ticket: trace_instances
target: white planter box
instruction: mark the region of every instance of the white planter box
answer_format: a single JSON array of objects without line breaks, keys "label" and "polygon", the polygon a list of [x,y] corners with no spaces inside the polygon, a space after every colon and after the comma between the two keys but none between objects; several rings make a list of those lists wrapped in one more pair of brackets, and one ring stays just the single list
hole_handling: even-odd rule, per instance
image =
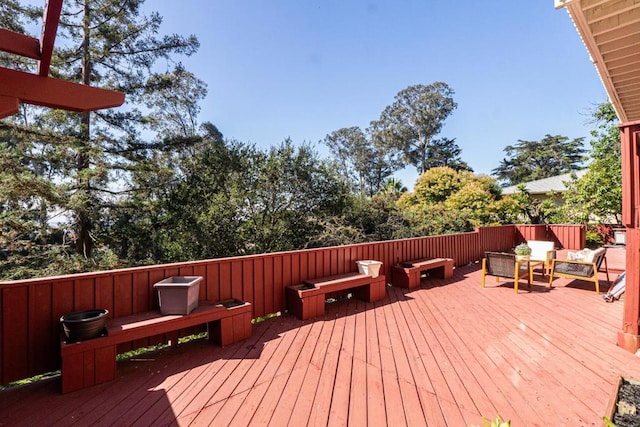
[{"label": "white planter box", "polygon": [[176,314],[188,314],[198,306],[199,292],[200,283],[204,278],[200,276],[172,276],[154,284],[154,288],[158,290],[158,297],[160,306],[160,310],[163,315]]},{"label": "white planter box", "polygon": [[374,260],[363,260],[359,261],[356,261],[357,266],[360,273],[363,274],[369,275],[372,277],[378,277],[380,268],[382,264],[382,262]]}]

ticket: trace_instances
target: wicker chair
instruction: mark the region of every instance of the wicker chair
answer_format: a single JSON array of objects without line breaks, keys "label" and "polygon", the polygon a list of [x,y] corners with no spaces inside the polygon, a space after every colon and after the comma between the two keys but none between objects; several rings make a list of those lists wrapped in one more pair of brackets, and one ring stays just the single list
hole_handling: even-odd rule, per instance
[{"label": "wicker chair", "polygon": [[[526,264],[520,264],[516,260],[516,255],[514,254],[494,252],[486,252],[482,262],[482,267],[481,286],[485,288],[485,276],[487,275],[496,276],[496,281],[498,281],[500,277],[514,279],[514,292],[517,293],[521,267]],[[527,282],[528,287],[530,287],[531,279],[531,271],[528,267]],[[530,264],[526,263],[527,268]]]},{"label": "wicker chair", "polygon": [[606,248],[600,248],[593,252],[592,259],[580,260],[553,260],[549,283],[551,288],[554,277],[559,277],[590,281],[595,283],[596,293],[599,294],[599,282],[598,273],[603,262],[605,267],[604,271],[606,274],[607,282],[610,282],[606,258]]}]

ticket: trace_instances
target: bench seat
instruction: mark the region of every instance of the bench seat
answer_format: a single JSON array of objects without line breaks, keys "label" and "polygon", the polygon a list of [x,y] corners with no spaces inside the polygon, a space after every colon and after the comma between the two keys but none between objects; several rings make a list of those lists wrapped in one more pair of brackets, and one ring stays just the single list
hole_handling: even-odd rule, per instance
[{"label": "bench seat", "polygon": [[424,259],[405,262],[399,265],[391,267],[391,281],[394,286],[405,288],[412,290],[420,287],[421,275],[423,272],[428,271],[430,276],[445,279],[453,277],[453,273],[454,263],[453,259],[447,258],[435,258],[431,259]]},{"label": "bench seat", "polygon": [[184,315],[163,315],[158,311],[150,311],[108,320],[105,330],[104,336],[80,342],[68,343],[61,337],[61,349],[62,365],[61,370],[62,394],[113,380],[116,375],[116,365],[117,345],[123,343],[172,332],[207,323],[208,338],[221,346],[225,346],[250,337],[251,331],[252,308],[250,303],[246,302],[233,306],[227,305],[227,301],[217,303],[202,301],[191,313]]},{"label": "bench seat", "polygon": [[384,299],[386,294],[386,279],[384,275],[380,275],[374,278],[368,275],[357,273],[349,273],[304,281],[302,284],[286,287],[286,297],[287,307],[290,313],[303,320],[324,315],[326,295],[331,293],[350,290],[356,298],[369,302],[374,302]]}]

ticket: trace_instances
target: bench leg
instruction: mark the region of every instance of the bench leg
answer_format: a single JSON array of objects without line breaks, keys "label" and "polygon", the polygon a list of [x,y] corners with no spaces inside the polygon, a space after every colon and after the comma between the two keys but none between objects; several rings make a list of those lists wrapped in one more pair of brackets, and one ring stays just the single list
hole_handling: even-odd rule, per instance
[{"label": "bench leg", "polygon": [[448,279],[453,277],[454,264],[453,261],[449,261],[445,263],[444,268],[444,279]]},{"label": "bench leg", "polygon": [[410,288],[410,278],[408,272],[401,268],[397,267],[393,267],[391,270],[391,282],[394,286],[404,288]]},{"label": "bench leg", "polygon": [[355,297],[366,302],[374,302],[382,300],[386,297],[386,285],[384,280],[376,280],[378,281],[373,281],[368,285],[361,286],[356,288],[353,288],[352,292],[354,297]]},{"label": "bench leg", "polygon": [[226,317],[216,321],[207,323],[209,340],[213,341],[222,347],[233,344],[250,337],[252,331],[251,316],[251,312],[242,312],[235,315]]},{"label": "bench leg", "polygon": [[61,372],[62,394],[67,393],[91,386],[111,381],[115,379],[116,375],[116,345],[108,345],[103,347],[69,355],[62,355],[62,361]]}]

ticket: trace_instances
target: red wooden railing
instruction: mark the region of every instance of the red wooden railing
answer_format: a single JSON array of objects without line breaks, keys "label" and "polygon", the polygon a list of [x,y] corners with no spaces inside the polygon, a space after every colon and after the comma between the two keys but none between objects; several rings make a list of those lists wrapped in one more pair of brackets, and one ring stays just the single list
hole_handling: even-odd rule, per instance
[{"label": "red wooden railing", "polygon": [[516,244],[530,240],[546,240],[555,242],[555,246],[559,249],[583,249],[586,244],[586,226],[582,225],[559,224],[551,225],[541,225],[519,225],[515,226],[516,230]]},{"label": "red wooden railing", "polygon": [[[107,308],[111,316],[117,317],[158,308],[152,285],[163,278],[179,275],[196,275],[204,277],[200,290],[200,299],[214,301],[234,297],[253,303],[254,317],[285,311],[284,288],[307,279],[356,271],[356,260],[375,259],[383,262],[382,273],[389,277],[389,267],[399,262],[429,257],[452,257],[457,266],[479,261],[485,250],[499,251],[513,248],[521,236],[542,236],[539,226],[514,226],[487,227],[468,233],[434,236],[260,255],[217,259],[43,278],[0,283],[0,384],[59,369],[59,317],[66,313],[93,308]],[[584,239],[584,230],[579,226],[550,226],[545,233],[564,246]]]}]

